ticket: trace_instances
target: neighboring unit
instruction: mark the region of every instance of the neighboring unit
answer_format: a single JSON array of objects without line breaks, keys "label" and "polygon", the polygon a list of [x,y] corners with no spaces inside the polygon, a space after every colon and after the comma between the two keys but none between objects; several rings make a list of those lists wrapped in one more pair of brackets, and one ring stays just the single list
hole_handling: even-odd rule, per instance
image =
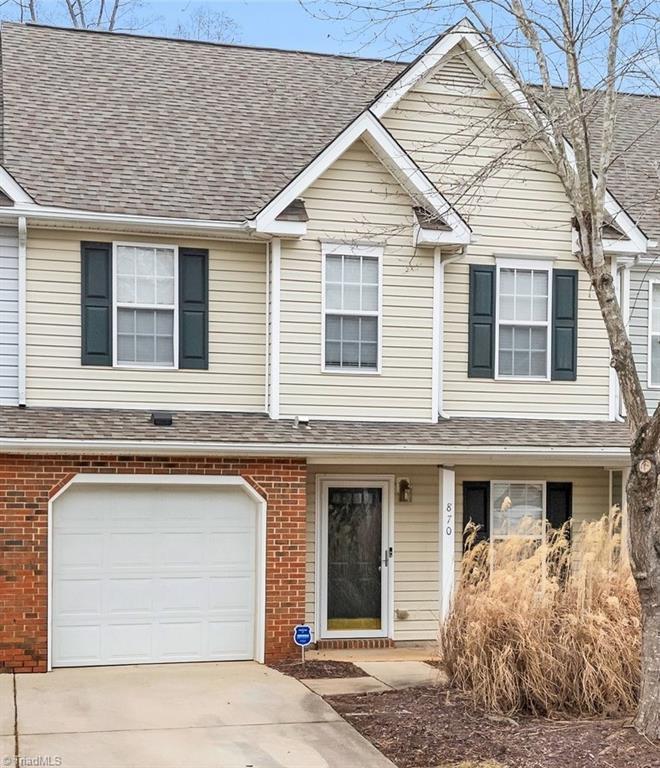
[{"label": "neighboring unit", "polygon": [[[0,172],[0,463],[0,666],[6,670],[45,671],[51,667],[239,659],[275,660],[294,654],[293,626],[308,622],[318,644],[337,647],[432,643],[450,603],[468,519],[478,523],[487,537],[509,537],[523,517],[554,525],[597,518],[623,500],[629,439],[609,361],[609,347],[598,304],[575,256],[571,209],[553,167],[501,108],[511,97],[500,61],[466,21],[452,28],[411,64],[10,24],[2,26],[3,167]],[[616,171],[608,198],[607,253],[651,395],[660,389],[660,270],[654,271],[657,206],[639,211],[639,190],[654,183]],[[659,100],[626,96],[628,122],[660,112]],[[516,162],[483,175],[487,161],[507,147]],[[642,155],[652,151],[642,140],[625,151]]]}]

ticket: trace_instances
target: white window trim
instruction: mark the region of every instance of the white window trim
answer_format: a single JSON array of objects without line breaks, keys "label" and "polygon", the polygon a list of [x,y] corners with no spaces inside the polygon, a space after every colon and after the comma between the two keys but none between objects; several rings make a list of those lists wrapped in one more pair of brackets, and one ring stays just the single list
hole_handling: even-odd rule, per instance
[{"label": "white window trim", "polygon": [[[112,247],[112,352],[113,368],[130,370],[169,371],[179,369],[179,247],[175,244],[113,241]],[[174,305],[148,305],[144,304],[126,305],[122,304],[121,307],[140,309],[173,310],[173,365],[153,365],[134,363],[118,362],[117,355],[117,310],[119,306],[117,299],[117,248],[124,247],[135,247],[172,249],[174,253]]]},{"label": "white window trim", "polygon": [[660,336],[660,329],[654,332],[652,330],[653,305],[652,304],[653,289],[654,285],[660,285],[660,279],[648,279],[648,306],[647,310],[648,314],[647,333],[647,384],[649,389],[656,390],[660,389],[660,381],[656,382],[652,382],[652,344],[654,336]]},{"label": "white window trim", "polygon": [[[379,245],[328,243],[322,243],[322,254],[321,267],[322,271],[321,290],[321,373],[346,375],[377,376],[382,374],[382,307],[383,263],[384,247]],[[327,255],[364,256],[378,259],[378,308],[377,312],[369,311],[335,313],[339,315],[345,315],[371,317],[377,317],[377,368],[354,368],[326,367],[325,354],[326,285],[326,259]]]},{"label": "white window trim", "polygon": [[[512,534],[504,536],[496,536],[494,532],[493,519],[493,515],[494,485],[498,483],[512,484],[538,485],[542,486],[542,506],[543,510],[542,521],[542,540],[545,541],[545,532],[547,520],[547,481],[543,480],[525,479],[495,479],[490,481],[489,525],[490,539],[502,541],[519,534]],[[528,538],[532,539],[537,537],[529,536]]]},{"label": "white window trim", "polygon": [[[547,260],[497,259],[496,264],[495,326],[495,380],[532,382],[537,381],[551,381],[552,345],[552,311],[553,297],[552,264]],[[499,369],[500,303],[500,274],[502,269],[518,269],[544,271],[548,273],[548,290],[547,317],[546,321],[504,322],[508,325],[532,327],[547,327],[546,376],[524,376],[500,374]]]}]

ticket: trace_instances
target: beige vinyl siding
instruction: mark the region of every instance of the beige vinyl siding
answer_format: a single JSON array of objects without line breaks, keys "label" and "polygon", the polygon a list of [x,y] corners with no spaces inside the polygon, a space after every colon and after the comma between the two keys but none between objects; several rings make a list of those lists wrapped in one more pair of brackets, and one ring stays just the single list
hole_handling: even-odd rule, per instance
[{"label": "beige vinyl siding", "polygon": [[509,153],[503,165],[489,171],[478,183],[474,180],[502,151],[509,150],[520,137],[499,96],[475,76],[475,68],[455,53],[448,61],[446,72],[442,68],[412,90],[383,119],[389,129],[472,226],[475,242],[469,246],[464,259],[446,267],[444,315],[444,410],[450,415],[510,415],[558,418],[608,418],[609,374],[609,350],[604,326],[585,272],[580,273],[578,316],[578,376],[575,382],[553,382],[471,379],[467,375],[469,263],[495,264],[497,258],[546,258],[553,267],[578,269],[571,251],[571,209],[560,182],[546,157],[534,148]]},{"label": "beige vinyl siding", "polygon": [[572,512],[575,525],[575,535],[579,535],[579,524],[586,521],[596,520],[609,512],[609,474],[606,469],[587,467],[556,467],[548,468],[527,466],[523,467],[507,466],[496,467],[458,466],[454,469],[456,473],[456,526],[455,553],[456,575],[460,575],[460,565],[463,547],[463,530],[467,521],[463,519],[463,481],[491,481],[495,480],[522,481],[569,482],[573,483],[572,494]]},{"label": "beige vinyl siding", "polygon": [[[281,413],[286,416],[303,415],[326,417],[370,418],[430,420],[432,411],[431,384],[433,282],[433,258],[431,249],[413,250],[411,199],[363,143],[359,140],[305,192],[304,199],[309,217],[308,234],[299,241],[284,241],[282,246],[281,361]],[[382,296],[382,370],[380,374],[321,372],[322,316],[322,260],[321,245],[323,241],[384,245]]]},{"label": "beige vinyl siding", "polygon": [[649,325],[650,321],[649,306],[649,289],[651,280],[660,282],[660,269],[644,265],[630,268],[629,305],[630,309],[629,322],[629,333],[633,348],[637,369],[644,388],[648,408],[650,412],[654,411],[660,401],[660,388],[658,384],[651,386],[649,378],[650,363],[649,356]]},{"label": "beige vinyl siding", "polygon": [[16,229],[8,228],[0,228],[0,404],[15,404],[18,400],[18,325],[18,238]]},{"label": "beige vinyl siding", "polygon": [[[91,232],[71,232],[30,229],[28,235],[27,300],[27,398],[30,405],[106,405],[121,407],[211,408],[232,411],[263,411],[265,402],[266,292],[266,268],[265,245],[257,243],[179,240],[168,236],[148,237],[99,235]],[[191,245],[209,249],[209,370],[159,370],[82,366],[80,362],[81,329],[80,308],[80,241],[85,240]]]},{"label": "beige vinyl siding", "polygon": [[[393,562],[394,572],[394,639],[398,641],[434,640],[437,636],[437,624],[439,615],[438,570],[438,469],[434,466],[380,466],[376,468],[372,466],[308,466],[307,505],[306,621],[314,626],[315,619],[316,519],[317,510],[316,483],[317,475],[334,475],[344,478],[354,475],[389,475],[409,478],[413,489],[413,501],[400,504],[395,497],[394,510]],[[407,612],[407,618],[397,618],[397,611]]]}]

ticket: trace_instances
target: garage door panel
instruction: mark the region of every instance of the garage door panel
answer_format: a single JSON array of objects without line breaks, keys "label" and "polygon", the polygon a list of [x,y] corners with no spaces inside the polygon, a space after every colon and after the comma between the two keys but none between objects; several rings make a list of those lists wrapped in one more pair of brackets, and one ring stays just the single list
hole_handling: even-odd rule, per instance
[{"label": "garage door panel", "polygon": [[204,542],[205,534],[200,531],[193,533],[184,533],[180,532],[174,533],[161,533],[158,537],[158,562],[166,568],[170,566],[182,567],[187,566],[200,567],[202,563],[201,556],[204,550]]},{"label": "garage door panel", "polygon": [[102,566],[103,554],[103,534],[61,532],[56,534],[58,542],[58,550],[59,564],[62,569],[98,568]]},{"label": "garage door panel", "polygon": [[[238,565],[252,569],[254,565],[255,548],[250,546],[254,533],[254,528],[249,529],[245,528],[240,531],[228,531],[212,533],[208,538],[206,545],[208,564],[225,569],[232,568]],[[250,558],[246,561],[245,552],[250,552]]]},{"label": "garage door panel", "polygon": [[107,613],[112,616],[124,614],[149,614],[153,609],[153,578],[111,578],[105,582],[104,597],[104,606]]},{"label": "garage door panel", "polygon": [[242,576],[230,577],[215,577],[210,580],[209,589],[209,608],[214,611],[223,610],[240,610],[252,604],[254,598],[253,579],[249,573]]},{"label": "garage door panel", "polygon": [[211,622],[209,626],[209,653],[219,659],[248,659],[253,658],[245,648],[244,637],[253,630],[251,622],[238,620],[230,621],[225,621],[219,622]]},{"label": "garage door panel", "polygon": [[153,655],[153,632],[154,628],[151,623],[127,622],[111,623],[104,628],[102,655],[109,663],[135,663],[150,661]]},{"label": "garage door panel", "polygon": [[[153,533],[148,531],[132,531],[122,530],[117,532],[111,532],[105,537],[104,546],[104,565],[111,569],[122,569],[138,567],[152,567],[155,562]],[[115,521],[109,520],[105,525],[115,525]]]},{"label": "garage door panel", "polygon": [[98,579],[62,579],[59,583],[59,614],[62,619],[73,619],[86,615],[99,616],[101,611],[102,582]]},{"label": "garage door panel", "polygon": [[87,625],[80,623],[71,626],[61,626],[54,629],[53,636],[54,647],[62,649],[58,658],[62,665],[72,664],[81,665],[88,663],[95,663],[101,654],[101,630],[99,624]]},{"label": "garage door panel", "polygon": [[231,487],[201,488],[183,485],[164,490],[158,486],[136,487],[105,484],[97,486],[74,486],[55,502],[53,513],[53,666],[254,658],[255,641],[257,522],[256,503],[239,489]]}]

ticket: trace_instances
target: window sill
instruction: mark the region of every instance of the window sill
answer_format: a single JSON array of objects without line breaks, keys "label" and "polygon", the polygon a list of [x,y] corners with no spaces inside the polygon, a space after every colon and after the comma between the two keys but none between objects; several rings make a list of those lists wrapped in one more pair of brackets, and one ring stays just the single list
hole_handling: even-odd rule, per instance
[{"label": "window sill", "polygon": [[504,381],[527,382],[549,382],[553,380],[549,377],[518,376],[510,376],[498,374],[493,378],[497,381]]},{"label": "window sill", "polygon": [[331,368],[321,367],[321,374],[355,375],[364,376],[381,376],[381,369],[361,369],[357,368],[353,369]]}]

